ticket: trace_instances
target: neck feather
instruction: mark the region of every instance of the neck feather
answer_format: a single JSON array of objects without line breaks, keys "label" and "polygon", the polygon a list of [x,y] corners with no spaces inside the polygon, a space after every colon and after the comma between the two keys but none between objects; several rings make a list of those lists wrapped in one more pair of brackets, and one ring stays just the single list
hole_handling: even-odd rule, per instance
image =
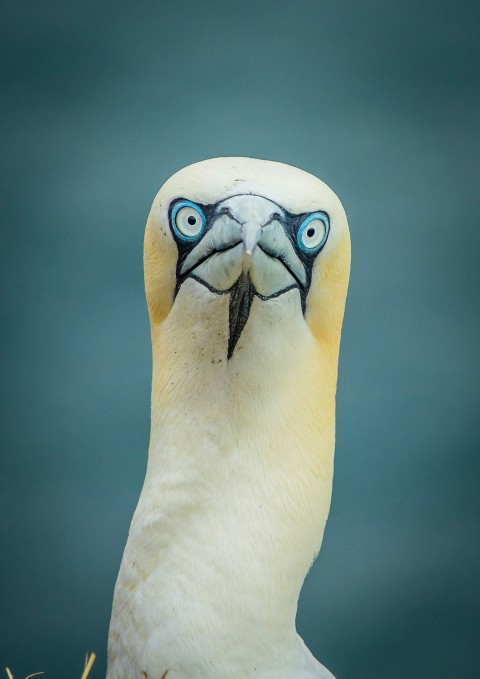
[{"label": "neck feather", "polygon": [[334,407],[337,367],[337,349],[322,349],[310,333],[302,315],[296,290],[267,302],[255,298],[247,324],[231,359],[227,361],[228,331],[228,295],[218,296],[188,280],[182,287],[169,317],[152,331],[153,352],[152,425],[148,467],[144,488],[132,525],[130,540],[150,547],[151,565],[161,571],[164,588],[180,607],[199,608],[210,626],[215,624],[215,610],[229,611],[220,624],[249,630],[253,640],[267,629],[284,637],[293,632],[298,595],[306,573],[320,546],[330,503],[334,444]]}]

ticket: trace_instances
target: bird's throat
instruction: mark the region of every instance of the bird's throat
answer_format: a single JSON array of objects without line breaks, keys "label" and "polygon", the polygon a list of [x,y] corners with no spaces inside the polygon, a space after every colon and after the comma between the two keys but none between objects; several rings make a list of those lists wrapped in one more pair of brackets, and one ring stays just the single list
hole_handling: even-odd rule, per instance
[{"label": "bird's throat", "polygon": [[229,334],[227,358],[230,359],[233,355],[234,350],[248,319],[254,296],[254,288],[248,273],[243,272],[233,287],[230,292],[229,311]]},{"label": "bird's throat", "polygon": [[[329,508],[333,467],[335,365],[330,376],[300,312],[297,290],[265,303],[253,295],[248,277],[240,281],[231,297],[214,295],[193,281],[183,284],[170,318],[152,333],[153,346],[152,427],[147,476],[132,524],[119,579],[121,592],[136,592],[122,605],[133,620],[142,615],[139,602],[154,601],[150,614],[158,639],[159,664],[180,657],[189,657],[195,668],[224,652],[248,650],[248,657],[259,659],[266,649],[275,649],[274,655],[282,664],[284,649],[292,648],[298,595],[306,573],[319,548]],[[228,361],[225,346],[230,333],[233,355]],[[208,642],[215,639],[215,651],[209,651]]]}]

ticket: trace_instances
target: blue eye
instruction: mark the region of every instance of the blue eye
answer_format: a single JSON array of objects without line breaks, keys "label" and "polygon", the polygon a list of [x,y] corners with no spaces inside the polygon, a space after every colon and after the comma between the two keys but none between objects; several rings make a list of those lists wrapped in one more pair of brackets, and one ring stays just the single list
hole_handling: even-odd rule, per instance
[{"label": "blue eye", "polygon": [[174,232],[181,241],[192,242],[197,240],[204,231],[206,226],[206,219],[204,214],[200,207],[191,201],[184,200],[175,205],[171,213],[171,224]]},{"label": "blue eye", "polygon": [[316,253],[322,248],[326,241],[329,233],[330,225],[328,217],[325,213],[319,212],[310,215],[304,220],[299,229],[297,235],[297,241],[300,248],[307,253]]}]

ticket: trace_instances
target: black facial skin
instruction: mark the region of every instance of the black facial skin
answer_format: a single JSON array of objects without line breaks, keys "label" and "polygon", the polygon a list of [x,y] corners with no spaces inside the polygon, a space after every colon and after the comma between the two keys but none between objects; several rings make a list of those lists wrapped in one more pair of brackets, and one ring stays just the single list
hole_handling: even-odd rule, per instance
[{"label": "black facial skin", "polygon": [[[242,274],[230,290],[224,291],[219,291],[212,287],[192,273],[180,274],[181,268],[186,258],[195,247],[208,230],[213,221],[226,211],[221,204],[225,202],[225,198],[218,203],[207,205],[196,203],[202,210],[206,219],[206,230],[198,240],[191,242],[186,242],[178,238],[173,228],[171,219],[172,211],[176,204],[189,198],[180,197],[173,200],[169,207],[169,223],[172,234],[176,242],[178,251],[178,258],[176,270],[176,282],[175,297],[183,282],[188,278],[194,279],[216,294],[230,294],[229,317],[229,340],[227,354],[228,360],[232,357],[235,347],[248,319],[253,299],[256,296],[263,300],[270,299],[278,296],[294,288],[298,288],[300,294],[302,310],[305,314],[306,300],[311,282],[312,271],[314,262],[321,249],[310,253],[306,252],[299,247],[297,239],[297,234],[301,225],[310,213],[292,214],[277,204],[278,209],[275,214],[275,218],[279,221],[304,267],[306,276],[306,285],[298,282],[287,288],[267,297],[260,295],[255,289],[248,275]],[[266,254],[271,256],[259,243],[258,245]],[[239,243],[235,243],[226,249],[233,247]],[[196,266],[201,263],[197,261]]]}]

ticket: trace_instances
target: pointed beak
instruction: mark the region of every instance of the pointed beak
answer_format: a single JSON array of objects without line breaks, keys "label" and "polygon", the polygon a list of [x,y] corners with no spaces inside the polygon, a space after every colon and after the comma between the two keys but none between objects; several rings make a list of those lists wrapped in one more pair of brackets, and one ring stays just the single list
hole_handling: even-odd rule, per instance
[{"label": "pointed beak", "polygon": [[217,294],[229,292],[229,337],[227,357],[232,357],[238,341],[248,320],[255,297],[265,300],[275,297],[294,288],[304,291],[307,280],[305,265],[299,257],[287,232],[287,218],[282,219],[283,209],[268,199],[250,194],[239,194],[228,199],[218,206],[205,233],[195,245],[186,251],[178,266],[178,287],[188,277],[192,277]]},{"label": "pointed beak", "polygon": [[252,221],[248,221],[243,224],[241,228],[242,238],[244,244],[245,250],[247,255],[251,256],[260,238],[262,231],[261,226],[256,222]]}]

